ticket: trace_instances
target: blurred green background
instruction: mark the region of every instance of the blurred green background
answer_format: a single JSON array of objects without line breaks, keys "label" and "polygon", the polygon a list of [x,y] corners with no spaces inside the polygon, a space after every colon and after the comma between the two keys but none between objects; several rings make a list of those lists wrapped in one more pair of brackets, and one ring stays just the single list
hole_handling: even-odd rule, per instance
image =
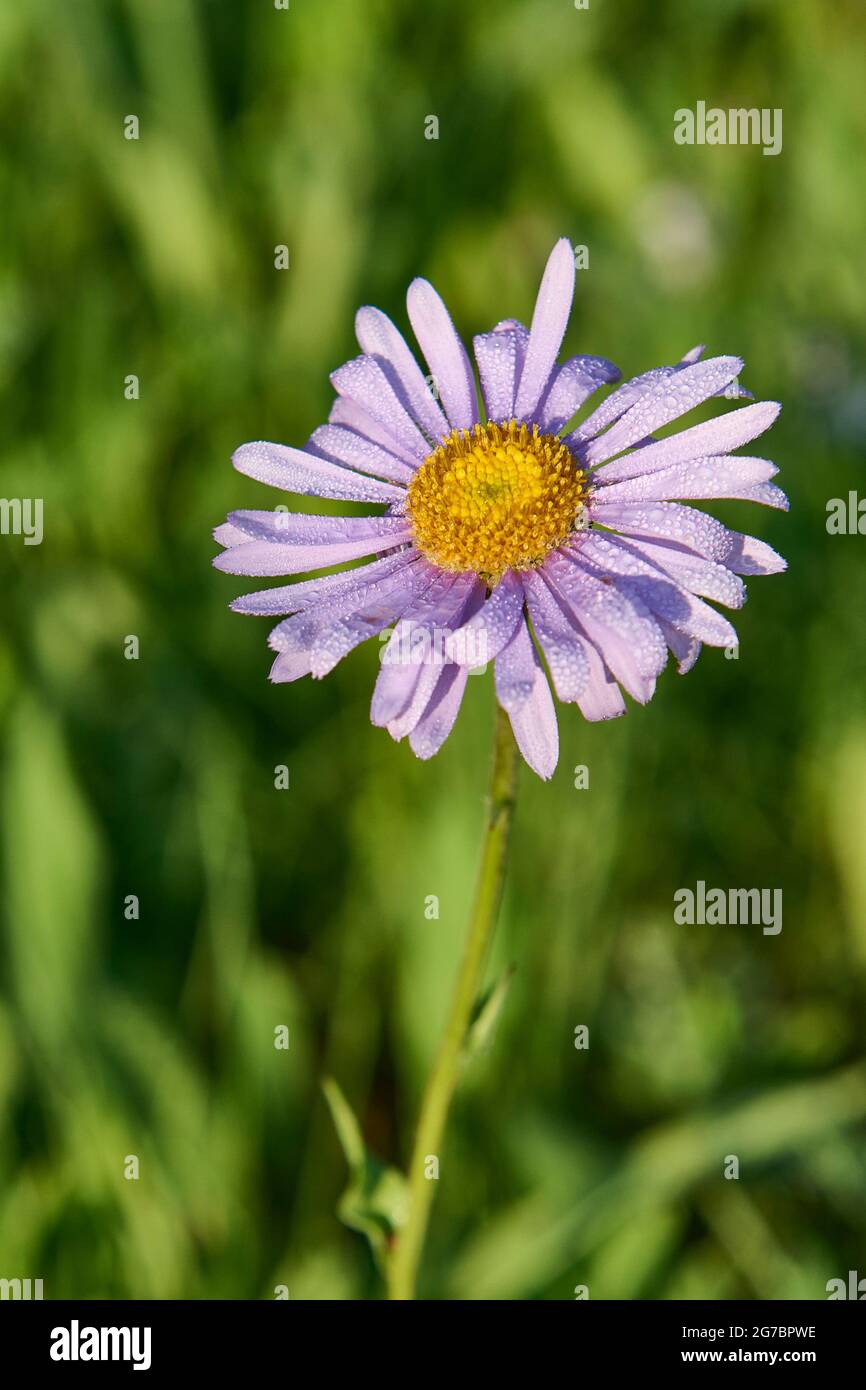
[{"label": "blurred green background", "polygon": [[[826,534],[825,502],[861,486],[866,418],[862,61],[866,27],[860,1],[672,0],[652,4],[366,0],[218,3],[214,0],[20,0],[0,6],[0,370],[3,497],[44,497],[44,544],[3,535],[0,1103],[0,1277],[43,1277],[46,1297],[196,1297],[351,1299],[380,1295],[367,1245],[334,1214],[347,1171],[320,1088],[334,1074],[382,1158],[405,1163],[421,1087],[445,1007],[471,892],[492,726],[491,677],[472,680],[456,732],[426,766],[367,722],[378,644],[360,649],[322,684],[268,685],[267,622],[229,614],[227,602],[250,585],[213,572],[211,529],[231,508],[287,501],[231,471],[230,451],[251,437],[301,444],[330,408],[329,371],[354,354],[353,310],[374,302],[405,326],[404,288],[416,273],[435,281],[466,337],[509,315],[527,319],[547,252],[560,234],[590,247],[565,348],[611,356],[627,375],[676,359],[696,342],[747,357],[745,385],[786,408],[763,449],[781,465],[790,516],[732,502],[711,510],[787,554],[789,574],[751,582],[738,661],[708,650],[687,680],[666,671],[653,703],[610,725],[586,726],[575,707],[560,709],[562,759],[551,785],[522,772],[511,873],[491,974],[514,962],[514,980],[490,1048],[467,1073],[449,1132],[420,1293],[438,1299],[570,1298],[580,1283],[596,1298],[824,1298],[826,1281],[866,1267],[866,856],[866,611],[862,537]],[[784,152],[674,145],[673,111],[696,103],[784,109]],[[783,888],[784,929],[674,925],[673,892],[696,883]],[[740,1156],[740,1182],[721,1177],[729,1153]],[[275,765],[289,766],[290,790],[274,790]],[[140,140],[123,139],[126,115],[140,117]],[[277,244],[289,246],[290,270],[273,269]],[[140,1180],[124,1180],[127,1154],[140,1157]],[[440,896],[440,920],[425,919],[426,895]],[[126,375],[140,377],[140,400],[124,398]],[[589,1051],[574,1050],[577,1025],[590,1027]],[[576,765],[589,766],[590,789],[574,789]],[[124,659],[127,635],[139,636],[140,659]],[[279,1024],[291,1030],[288,1052],[273,1047]]]}]

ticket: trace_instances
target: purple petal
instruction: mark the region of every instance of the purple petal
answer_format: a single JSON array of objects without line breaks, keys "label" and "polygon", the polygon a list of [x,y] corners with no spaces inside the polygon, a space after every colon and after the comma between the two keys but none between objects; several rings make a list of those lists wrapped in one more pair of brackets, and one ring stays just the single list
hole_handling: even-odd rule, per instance
[{"label": "purple petal", "polygon": [[[402,591],[398,588],[372,608],[364,605],[364,613],[354,614],[318,636],[313,645],[313,676],[323,676],[356,645],[411,613],[420,612],[416,600],[432,594],[443,576],[439,573],[429,585],[422,580],[413,585],[403,582]],[[436,673],[442,670],[442,656],[434,655],[431,660],[415,668],[418,672],[416,689],[408,706],[387,729],[393,738],[401,738],[415,726],[429,703],[436,686]],[[437,622],[446,627],[453,620],[459,621],[482,587],[473,575],[458,575],[442,605],[428,605],[427,620],[434,631]],[[430,565],[426,568],[435,574]]]},{"label": "purple petal", "polygon": [[474,377],[468,356],[442,300],[433,287],[425,279],[414,279],[407,293],[408,314],[414,332],[424,354],[450,425],[459,429],[470,429],[478,420]]},{"label": "purple petal", "polygon": [[626,382],[608,397],[601,404],[566,441],[570,446],[579,447],[583,441],[595,437],[602,430],[619,418],[638,400],[649,392],[653,387],[700,360],[704,350],[700,344],[685,354],[678,364],[654,368]]},{"label": "purple petal", "polygon": [[530,335],[515,402],[515,418],[530,421],[546,389],[562,343],[571,309],[575,277],[574,249],[565,237],[557,242],[547,262],[539,290],[530,328]]},{"label": "purple petal", "polygon": [[312,605],[299,610],[273,628],[268,637],[269,644],[275,651],[308,649],[317,635],[343,618],[374,609],[383,601],[390,604],[395,595],[402,598],[404,608],[418,594],[430,586],[438,573],[425,561],[372,578],[368,577],[369,566],[342,576],[329,576],[333,578],[357,577],[358,583],[333,590]]},{"label": "purple petal", "polygon": [[592,466],[611,458],[639,440],[700,404],[731,381],[743,367],[742,359],[735,357],[719,357],[685,367],[657,383],[645,394],[606,432],[588,443],[583,456]]},{"label": "purple petal", "polygon": [[298,612],[330,599],[339,598],[350,593],[356,595],[359,605],[363,603],[365,586],[423,561],[416,551],[407,550],[399,552],[354,569],[323,577],[258,591],[235,599],[230,606],[233,611],[253,615],[273,616]]},{"label": "purple petal", "polygon": [[273,683],[290,683],[311,673],[310,652],[281,652],[276,656],[269,673],[269,680]]},{"label": "purple petal", "polygon": [[[423,715],[443,670],[443,662],[431,661],[411,666],[384,668],[380,673],[374,689],[374,704],[371,708],[370,720],[374,726],[386,728],[395,741],[399,741],[412,731]],[[384,712],[390,702],[394,711],[384,718]]]},{"label": "purple petal", "polygon": [[414,477],[417,465],[410,465],[367,437],[352,430],[332,424],[327,424],[316,429],[307,442],[306,449],[317,455],[348,466],[362,473],[385,479],[405,487]]},{"label": "purple petal", "polygon": [[310,661],[312,677],[322,679],[354,648],[370,638],[377,635],[398,618],[403,610],[405,599],[395,594],[389,603],[383,603],[377,610],[353,615],[339,621],[319,633],[313,642]]},{"label": "purple petal", "polygon": [[513,321],[505,321],[489,333],[476,336],[472,341],[488,420],[503,423],[513,418],[517,385],[524,361],[529,332],[523,325]]},{"label": "purple petal", "polygon": [[364,354],[384,359],[392,366],[403,388],[410,413],[430,438],[437,442],[449,432],[449,425],[403,336],[389,318],[378,309],[368,306],[360,309],[356,316],[356,335]]},{"label": "purple petal", "polygon": [[736,645],[736,633],[728,620],[683,588],[652,563],[615,537],[588,534],[581,538],[574,550],[581,564],[592,564],[599,573],[615,576],[619,592],[639,598],[651,612],[659,615],[699,640],[714,646]]},{"label": "purple petal", "polygon": [[373,357],[361,356],[346,363],[331,374],[331,382],[340,395],[353,401],[373,416],[402,447],[421,462],[430,452],[429,444],[407,411],[383,367]]},{"label": "purple petal", "polygon": [[522,615],[524,599],[523,587],[519,578],[510,572],[505,575],[478,612],[465,624],[454,632],[447,645],[447,654],[452,661],[470,668],[478,668],[493,660],[511,639]]},{"label": "purple petal", "polygon": [[745,400],[754,401],[754,393],[743,387],[736,380],[728,386],[715,393],[715,397],[722,397],[729,400]]},{"label": "purple petal", "polygon": [[243,445],[233,454],[232,461],[238,471],[267,484],[293,493],[342,500],[383,503],[401,500],[406,491],[389,483],[366,477],[302,451],[279,444],[258,441]]},{"label": "purple petal", "polygon": [[714,647],[736,646],[738,641],[736,631],[728,620],[707,604],[659,572],[658,576],[619,581],[623,591],[640,598],[657,619],[664,619],[698,641]]},{"label": "purple petal", "polygon": [[770,482],[764,482],[751,487],[747,487],[731,495],[741,500],[751,501],[776,509],[787,511],[790,505],[786,494],[776,485]]},{"label": "purple petal", "polygon": [[424,714],[408,737],[410,745],[418,759],[427,760],[438,752],[453,729],[462,700],[469,674],[468,669],[450,663],[440,672],[439,680]]},{"label": "purple petal", "polygon": [[352,649],[383,631],[402,616],[418,592],[430,583],[430,577],[419,570],[397,575],[392,584],[385,582],[375,599],[367,598],[364,602],[363,610],[334,621],[321,620],[322,609],[315,609],[310,613],[299,614],[299,618],[314,624],[314,631],[304,628],[304,637],[310,646],[310,670],[315,678],[326,676]]},{"label": "purple petal", "polygon": [[543,578],[543,571],[524,574],[527,603],[534,633],[548,666],[557,697],[564,702],[575,702],[582,695],[589,679],[589,667],[582,639],[576,630],[574,620],[560,604]]},{"label": "purple petal", "polygon": [[495,684],[498,701],[503,708],[510,712],[516,709],[530,697],[534,688],[538,658],[525,619],[522,619],[514,635],[495,660]]},{"label": "purple petal", "polygon": [[670,501],[645,503],[608,501],[600,491],[594,500],[598,504],[592,508],[602,525],[629,535],[658,539],[689,549],[710,559],[725,563],[732,548],[731,533],[715,518],[694,508]]},{"label": "purple petal", "polygon": [[736,573],[749,574],[767,574],[779,572],[786,568],[786,562],[767,543],[728,529],[712,516],[676,502],[634,503],[607,503],[600,494],[603,504],[598,510],[598,518],[604,525],[629,536],[660,540],[667,544],[688,550],[725,565]]},{"label": "purple petal", "polygon": [[371,537],[350,541],[306,545],[276,544],[265,541],[256,541],[232,547],[214,558],[214,567],[226,573],[251,576],[266,576],[289,575],[306,571],[325,568],[377,552],[390,549],[411,539],[411,532],[407,524],[402,531],[395,531],[383,544],[383,538]]},{"label": "purple petal", "polygon": [[626,708],[620,687],[606,665],[596,646],[584,635],[583,648],[588,667],[588,676],[586,686],[577,701],[583,715],[588,721],[595,722],[608,720],[625,714]]},{"label": "purple petal", "polygon": [[[381,654],[381,667],[373,693],[370,716],[373,725],[385,727],[407,708],[426,667],[428,678],[432,667],[441,668],[444,662],[444,638],[439,642],[435,635],[437,631],[447,627],[451,618],[462,609],[469,590],[475,582],[474,576],[460,577],[442,571],[424,592],[408,606]],[[427,687],[425,703],[432,693],[438,674],[434,674]]]},{"label": "purple petal", "polygon": [[788,567],[785,559],[766,543],[756,538],[741,533],[729,532],[734,545],[726,560],[727,566],[736,573],[746,575],[766,575],[783,572]]},{"label": "purple petal", "polygon": [[350,517],[279,511],[239,510],[229,514],[228,520],[233,532],[240,535],[242,543],[257,540],[283,545],[327,545],[372,540],[378,542],[371,549],[386,549],[395,543],[391,538],[395,536],[404,541],[408,523],[403,516]]},{"label": "purple petal", "polygon": [[[729,399],[753,399],[753,394],[736,381],[715,393],[717,397],[725,397]],[[699,345],[685,354],[678,365],[677,370],[700,360],[705,350],[705,345]]]},{"label": "purple petal", "polygon": [[383,425],[372,416],[363,406],[347,397],[337,396],[331,408],[328,419],[330,424],[345,427],[373,442],[408,465],[414,475],[421,461],[416,450],[404,448]]},{"label": "purple petal", "polygon": [[387,723],[387,731],[395,741],[400,741],[414,730],[423,717],[438,686],[443,667],[441,662],[423,666],[419,671],[415,686],[405,707],[398,716]]},{"label": "purple petal", "polygon": [[581,538],[579,550],[582,556],[592,559],[603,569],[610,553],[606,543],[619,544],[630,553],[640,557],[669,575],[680,585],[692,592],[736,608],[742,607],[746,596],[745,587],[740,579],[724,566],[686,551],[676,549],[662,542],[639,541],[623,542],[590,533]]},{"label": "purple petal", "polygon": [[616,382],[622,374],[615,365],[604,358],[584,355],[570,358],[554,371],[540,407],[536,413],[541,429],[547,432],[558,432],[569,422],[592,393],[602,385]]},{"label": "purple petal", "polygon": [[764,402],[733,411],[724,416],[698,424],[671,437],[644,447],[639,452],[601,465],[596,476],[606,484],[651,472],[686,461],[703,457],[723,455],[757,437],[768,429],[778,416],[781,406],[773,402]]},{"label": "purple petal", "polygon": [[586,441],[593,438],[609,425],[622,417],[631,406],[649,392],[657,383],[667,380],[681,368],[674,366],[662,366],[650,370],[624,383],[607,397],[565,441],[569,445],[579,446]]},{"label": "purple petal", "polygon": [[608,485],[600,478],[591,498],[590,509],[593,516],[603,523],[602,507],[610,500],[636,502],[670,500],[685,498],[722,499],[749,496],[754,485],[764,483],[778,472],[777,466],[766,460],[736,455],[732,456],[712,456],[674,465],[655,472]]},{"label": "purple petal", "polygon": [[[441,687],[440,683],[443,667],[454,669],[453,664],[443,657],[440,641],[431,644],[431,658],[421,667],[411,696],[402,709],[387,725],[388,732],[397,741],[412,733],[421,722]],[[448,627],[463,623],[479,606],[483,600],[484,586],[472,575],[458,578],[446,601],[436,614],[432,632],[435,638],[437,626],[445,633]]]},{"label": "purple petal", "polygon": [[220,546],[227,548],[234,545],[246,543],[249,539],[249,535],[237,526],[227,522],[213,528],[213,538]]},{"label": "purple petal", "polygon": [[585,632],[598,649],[608,667],[636,700],[645,704],[652,696],[657,676],[663,668],[667,658],[667,649],[661,633],[645,603],[636,595],[617,585],[609,575],[598,575],[581,562],[572,550],[561,550],[548,555],[543,567],[545,578],[557,594],[575,614]]},{"label": "purple petal", "polygon": [[497,699],[508,714],[517,744],[526,762],[542,779],[547,780],[553,775],[558,759],[558,730],[554,706],[548,683],[524,620],[509,644],[495,661],[495,680]]},{"label": "purple petal", "polygon": [[687,674],[693,667],[696,662],[701,650],[702,643],[666,619],[656,615],[656,619],[677,662],[677,669],[679,674]]}]

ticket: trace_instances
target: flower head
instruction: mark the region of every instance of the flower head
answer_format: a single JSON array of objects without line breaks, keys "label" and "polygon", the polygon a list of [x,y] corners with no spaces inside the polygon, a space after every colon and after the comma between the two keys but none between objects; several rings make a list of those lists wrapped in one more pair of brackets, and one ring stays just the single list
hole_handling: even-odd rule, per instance
[{"label": "flower head", "polygon": [[747,397],[737,380],[743,364],[737,356],[703,360],[696,348],[675,365],[655,368],[618,387],[578,425],[574,420],[593,391],[619,380],[619,370],[604,358],[581,355],[556,364],[571,307],[575,268],[571,246],[563,238],[548,259],[530,328],[508,319],[473,341],[483,415],[470,359],[437,292],[423,279],[409,285],[408,315],[430,371],[426,378],[397,327],[376,308],[361,308],[355,323],[362,354],[331,374],[337,396],[327,424],[315,430],[302,450],[258,441],[238,448],[232,461],[240,471],[287,492],[377,505],[380,514],[358,517],[253,511],[234,511],[214,535],[224,549],[214,564],[228,573],[255,576],[295,575],[367,559],[361,566],[246,595],[233,603],[235,611],[282,617],[270,635],[275,683],[326,674],[358,643],[392,628],[373,695],[371,718],[425,759],[437,752],[454,726],[469,671],[493,659],[497,699],[507,711],[523,757],[541,777],[551,777],[558,757],[558,732],[550,689],[593,721],[625,713],[622,690],[644,704],[671,651],[683,673],[692,667],[702,645],[736,646],[736,632],[706,598],[736,609],[746,600],[741,575],[778,573],[786,563],[764,542],[728,529],[682,499],[736,498],[787,508],[771,462],[730,452],[764,433],[779,413],[776,403],[749,404],[660,440],[652,435],[712,396]]}]

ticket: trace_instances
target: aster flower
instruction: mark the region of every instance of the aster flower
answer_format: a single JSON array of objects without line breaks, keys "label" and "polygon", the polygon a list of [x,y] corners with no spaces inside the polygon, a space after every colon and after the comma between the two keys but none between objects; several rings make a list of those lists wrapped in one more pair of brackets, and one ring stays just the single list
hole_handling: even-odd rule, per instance
[{"label": "aster flower", "polygon": [[624,691],[641,704],[650,699],[671,651],[682,673],[693,666],[702,644],[729,648],[738,642],[734,627],[706,599],[737,609],[746,600],[742,576],[779,572],[786,564],[766,543],[728,528],[683,501],[734,498],[786,508],[772,462],[731,453],[763,433],[780,412],[777,403],[751,403],[658,441],[652,435],[714,395],[741,399],[741,358],[727,355],[701,361],[702,348],[619,386],[577,426],[573,421],[596,389],[619,381],[619,369],[602,357],[579,355],[557,363],[574,293],[573,249],[563,238],[547,260],[530,328],[508,319],[473,340],[482,411],[473,366],[440,296],[423,278],[411,282],[407,314],[430,371],[426,378],[396,325],[375,307],[360,308],[355,323],[361,354],[331,374],[337,396],[327,424],[315,430],[303,449],[262,442],[245,444],[232,457],[238,471],[290,493],[370,504],[383,509],[377,515],[345,517],[251,510],[235,511],[214,534],[224,549],[214,564],[227,573],[257,577],[297,575],[367,558],[363,566],[245,595],[231,605],[238,612],[281,617],[270,636],[275,683],[325,675],[358,644],[393,627],[372,696],[371,719],[426,759],[438,751],[454,726],[470,669],[493,660],[496,693],[525,760],[543,779],[552,776],[558,757],[558,731],[550,684],[561,702],[576,704],[589,721],[625,713]]}]

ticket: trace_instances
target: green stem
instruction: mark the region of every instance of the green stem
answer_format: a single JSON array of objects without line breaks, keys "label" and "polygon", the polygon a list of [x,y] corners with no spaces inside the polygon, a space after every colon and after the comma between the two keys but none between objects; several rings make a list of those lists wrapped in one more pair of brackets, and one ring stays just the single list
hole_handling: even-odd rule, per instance
[{"label": "green stem", "polygon": [[496,728],[482,851],[474,902],[447,1022],[423,1098],[409,1171],[409,1201],[407,1222],[396,1237],[388,1265],[388,1297],[393,1300],[412,1300],[436,1183],[425,1175],[427,1157],[439,1155],[453,1094],[458,1083],[465,1040],[479,992],[485,961],[497,918],[504,883],[508,842],[516,790],[517,750],[506,713],[497,705]]}]

